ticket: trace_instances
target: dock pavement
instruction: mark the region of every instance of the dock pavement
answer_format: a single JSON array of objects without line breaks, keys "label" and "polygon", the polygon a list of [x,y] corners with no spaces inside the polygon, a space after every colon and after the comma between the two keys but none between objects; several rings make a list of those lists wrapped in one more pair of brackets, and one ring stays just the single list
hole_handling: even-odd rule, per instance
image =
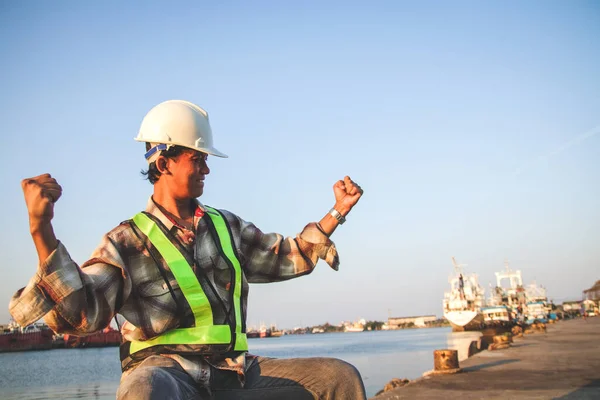
[{"label": "dock pavement", "polygon": [[378,400],[407,399],[432,399],[455,400],[482,399],[558,399],[563,400],[600,399],[600,316],[586,319],[566,320],[547,325],[546,333],[527,334],[522,338],[516,338],[509,349],[491,351],[485,350],[461,362],[462,372],[450,375],[431,375],[412,381],[406,386],[397,388],[372,398]]}]

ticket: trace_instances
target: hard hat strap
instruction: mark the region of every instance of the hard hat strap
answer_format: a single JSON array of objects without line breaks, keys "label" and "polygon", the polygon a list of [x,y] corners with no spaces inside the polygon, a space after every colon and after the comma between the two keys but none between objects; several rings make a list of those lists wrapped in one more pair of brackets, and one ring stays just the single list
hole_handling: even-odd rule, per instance
[{"label": "hard hat strap", "polygon": [[150,158],[156,153],[160,151],[166,150],[168,149],[168,145],[166,144],[159,144],[156,146],[152,147],[149,151],[145,153],[145,157],[148,162],[150,163],[155,160],[150,161]]}]

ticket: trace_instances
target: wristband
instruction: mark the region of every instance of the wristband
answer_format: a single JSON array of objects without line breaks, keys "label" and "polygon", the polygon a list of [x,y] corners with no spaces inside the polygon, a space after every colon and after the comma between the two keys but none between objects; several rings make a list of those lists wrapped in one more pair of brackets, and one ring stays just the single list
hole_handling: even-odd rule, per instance
[{"label": "wristband", "polygon": [[345,217],[334,208],[330,208],[332,209],[329,212],[329,214],[337,220],[340,225],[344,223],[346,221]]}]

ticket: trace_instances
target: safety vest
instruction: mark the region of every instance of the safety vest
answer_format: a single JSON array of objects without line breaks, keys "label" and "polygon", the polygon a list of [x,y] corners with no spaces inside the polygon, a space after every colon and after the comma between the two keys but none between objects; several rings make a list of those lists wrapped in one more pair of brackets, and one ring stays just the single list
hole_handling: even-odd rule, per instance
[{"label": "safety vest", "polygon": [[229,228],[222,214],[215,209],[206,206],[206,213],[212,222],[218,237],[217,247],[221,254],[234,270],[232,286],[233,290],[233,306],[235,317],[235,325],[218,325],[214,324],[211,305],[196,276],[186,259],[156,223],[144,213],[137,213],[132,220],[136,226],[150,241],[168,265],[193,313],[195,322],[194,327],[172,329],[148,340],[127,342],[129,347],[125,352],[121,351],[121,360],[138,358],[135,353],[149,354],[178,352],[169,350],[176,345],[184,345],[192,351],[196,348],[206,350],[214,345],[222,351],[248,351],[246,334],[242,330],[241,302],[242,272],[240,263],[234,252]]}]

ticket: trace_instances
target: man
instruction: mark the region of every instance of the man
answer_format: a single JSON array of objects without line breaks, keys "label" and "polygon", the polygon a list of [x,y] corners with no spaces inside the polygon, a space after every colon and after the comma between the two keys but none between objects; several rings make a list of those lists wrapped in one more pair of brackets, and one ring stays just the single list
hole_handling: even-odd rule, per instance
[{"label": "man", "polygon": [[228,157],[214,147],[208,115],[202,108],[186,101],[167,101],[156,106],[145,116],[136,140],[146,143],[146,158],[150,166],[145,174],[154,187],[145,211],[122,223],[107,234],[90,259],[79,268],[71,259],[64,245],[54,236],[51,221],[63,188],[48,174],[23,180],[22,184],[30,220],[30,230],[39,258],[39,267],[29,285],[16,293],[10,303],[12,317],[23,326],[43,317],[53,331],[82,335],[102,330],[118,313],[125,322],[121,328],[124,341],[120,351],[123,374],[117,395],[119,399],[195,399],[214,398],[365,399],[364,387],[358,371],[343,361],[325,358],[278,360],[249,355],[246,337],[246,307],[249,283],[282,281],[310,273],[321,258],[336,270],[339,262],[337,252],[329,237],[361,197],[363,191],[348,176],[334,184],[335,205],[318,223],[309,223],[296,238],[287,238],[275,233],[267,234],[230,212],[205,206],[197,200],[203,193],[208,172],[207,156]]}]

